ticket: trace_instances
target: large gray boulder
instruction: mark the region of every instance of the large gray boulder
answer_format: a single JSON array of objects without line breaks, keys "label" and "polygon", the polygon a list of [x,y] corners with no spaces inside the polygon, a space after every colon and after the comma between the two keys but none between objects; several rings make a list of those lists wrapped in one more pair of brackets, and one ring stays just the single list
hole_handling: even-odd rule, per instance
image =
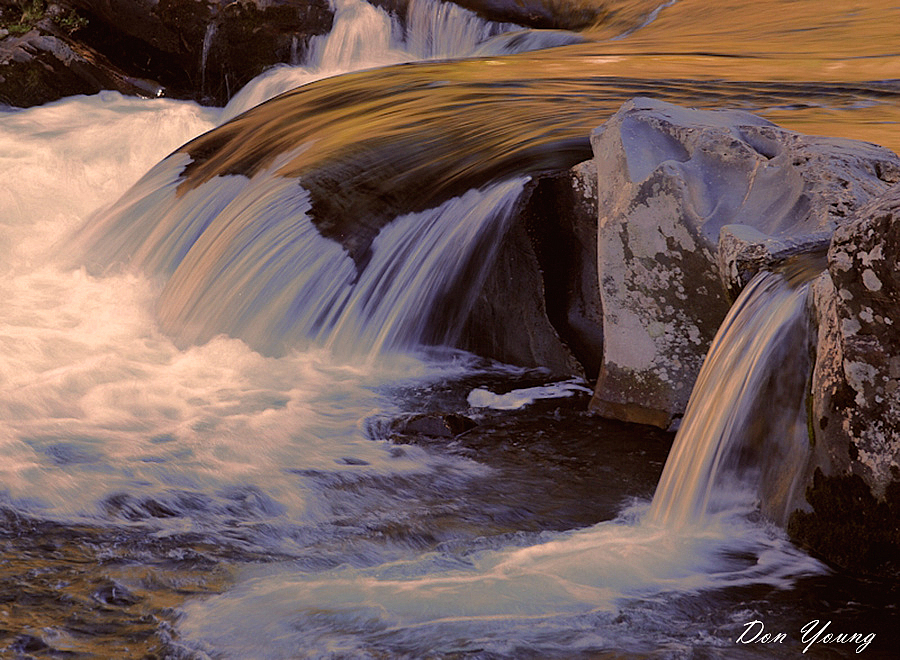
[{"label": "large gray boulder", "polygon": [[[814,318],[818,325],[816,358],[811,389],[810,430],[813,454],[807,498],[812,510],[795,512],[789,527],[793,538],[839,564],[869,569],[888,567],[895,572],[900,571],[900,428],[900,271],[896,268],[900,255],[900,185],[894,185],[886,194],[858,210],[853,222],[836,230],[828,255],[828,269],[814,284]],[[900,172],[894,171],[893,180],[900,180]]]},{"label": "large gray boulder", "polygon": [[736,292],[752,271],[802,250],[822,248],[835,228],[849,219],[855,209],[885,189],[900,166],[897,156],[881,147],[851,140],[811,137],[782,129],[766,120],[742,111],[685,109],[661,101],[639,98],[625,104],[609,121],[594,131],[591,138],[598,175],[598,262],[605,342],[602,366],[591,408],[604,416],[665,427],[678,424],[707,350]]}]

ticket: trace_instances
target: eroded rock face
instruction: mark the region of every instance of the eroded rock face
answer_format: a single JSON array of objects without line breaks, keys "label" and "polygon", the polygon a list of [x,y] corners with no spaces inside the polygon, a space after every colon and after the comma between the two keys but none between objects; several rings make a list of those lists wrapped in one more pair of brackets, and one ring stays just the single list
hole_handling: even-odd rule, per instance
[{"label": "eroded rock face", "polygon": [[809,470],[816,472],[806,496],[813,511],[794,513],[789,529],[796,540],[841,565],[875,570],[892,563],[892,571],[900,571],[896,558],[900,549],[900,272],[896,269],[900,253],[900,185],[894,185],[887,193],[858,210],[854,222],[836,230],[828,254],[828,270],[814,283],[814,317],[818,325],[817,357],[813,374],[810,419],[813,460]]},{"label": "eroded rock face", "polygon": [[900,255],[900,186],[894,186],[887,194],[859,210],[856,222],[836,230],[829,252],[829,270],[816,282],[815,299],[816,318],[819,324],[818,356],[813,383],[813,417],[816,445],[821,445],[831,471],[858,473],[880,497],[890,481],[900,478],[900,272],[896,269]]},{"label": "eroded rock face", "polygon": [[[334,15],[327,0],[242,0],[236,3],[219,0],[61,0],[47,4],[47,20],[38,23],[36,32],[10,56],[4,53],[0,62],[4,98],[8,104],[20,106],[35,105],[68,95],[114,89],[128,93],[152,95],[161,90],[166,96],[191,99],[222,105],[248,81],[273,65],[303,58],[312,36],[329,33]],[[57,20],[54,28],[53,18],[78,16],[77,29],[64,30],[65,20]],[[23,51],[37,64],[23,69]],[[14,47],[9,38],[3,41],[4,52]]]},{"label": "eroded rock face", "polygon": [[577,375],[595,379],[603,349],[602,322],[596,272],[596,238],[595,171],[592,161],[537,178],[528,188],[504,238],[494,263],[464,327],[458,345],[477,354],[518,365],[544,368],[557,377]]},{"label": "eroded rock face", "polygon": [[[742,111],[693,111],[650,99],[634,99],[591,135],[598,172],[598,257],[605,337],[604,359],[591,408],[605,416],[664,427],[672,425],[683,412],[706,351],[730,305],[730,293],[739,289],[754,269],[811,246],[816,248],[863,203],[883,191],[900,168],[900,160],[888,150],[856,141],[810,137],[784,130],[767,121]],[[719,246],[722,230],[732,238]]]},{"label": "eroded rock face", "polygon": [[160,87],[152,81],[129,76],[95,51],[57,31],[50,33],[37,28],[19,37],[10,36],[0,42],[0,103],[16,107],[25,107],[46,103],[66,96],[97,93],[103,90],[113,90],[128,94],[148,96],[155,96]]}]

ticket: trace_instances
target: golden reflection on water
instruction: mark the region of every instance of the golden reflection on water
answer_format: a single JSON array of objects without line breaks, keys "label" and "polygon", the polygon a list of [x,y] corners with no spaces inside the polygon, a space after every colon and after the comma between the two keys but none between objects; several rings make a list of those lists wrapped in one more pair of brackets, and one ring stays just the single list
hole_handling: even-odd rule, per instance
[{"label": "golden reflection on water", "polygon": [[[195,158],[189,187],[223,172],[253,173],[272,164],[279,155],[309,141],[311,146],[280,169],[283,175],[306,177],[321,210],[334,204],[335,195],[355,199],[363,189],[395,210],[418,210],[448,195],[519,168],[526,173],[559,166],[585,156],[587,135],[631,96],[648,95],[687,105],[706,107],[738,107],[757,112],[788,128],[814,134],[858,138],[900,150],[900,139],[894,130],[900,120],[900,7],[885,1],[826,3],[810,0],[760,0],[755,2],[678,0],[649,25],[621,39],[594,42],[500,58],[397,66],[313,83],[250,112],[187,148]],[[399,199],[396,189],[410,183],[418,184],[417,203]],[[331,209],[339,214],[361,212],[352,203]],[[620,10],[647,6],[643,1],[614,4]],[[882,81],[875,89],[868,81]]]},{"label": "golden reflection on water", "polygon": [[214,562],[210,559],[218,550],[204,544],[170,547],[145,565],[135,561],[137,557],[146,560],[152,541],[144,548],[129,549],[125,537],[121,543],[111,542],[107,531],[40,523],[30,526],[27,533],[2,534],[3,560],[0,564],[0,650],[19,653],[13,657],[48,657],[147,658],[166,657],[167,647],[159,633],[175,619],[176,609],[186,600],[223,592],[233,581],[231,566],[225,562]]},{"label": "golden reflection on water", "polygon": [[629,54],[644,53],[702,53],[712,55],[792,61],[808,60],[833,61],[866,58],[893,59],[896,64],[900,7],[894,0],[838,0],[830,2],[815,0],[679,0],[663,10],[652,23],[621,40],[610,44],[610,50]]}]

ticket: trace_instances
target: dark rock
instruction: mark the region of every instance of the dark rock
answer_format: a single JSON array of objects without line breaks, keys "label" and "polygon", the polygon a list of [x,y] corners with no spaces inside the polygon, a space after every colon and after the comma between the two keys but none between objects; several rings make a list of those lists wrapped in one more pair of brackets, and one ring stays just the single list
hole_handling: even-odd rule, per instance
[{"label": "dark rock", "polygon": [[547,369],[553,376],[595,375],[602,351],[602,330],[596,284],[594,174],[591,164],[582,164],[571,169],[541,177],[527,190],[503,240],[493,265],[463,328],[457,345],[466,350],[507,363]]},{"label": "dark rock", "polygon": [[[627,102],[617,114],[591,135],[598,173],[598,261],[604,320],[604,357],[592,409],[606,416],[667,427],[682,414],[708,348],[730,305],[729,295],[741,286],[753,264],[762,264],[805,249],[817,249],[837,225],[848,222],[853,210],[888,187],[880,173],[900,170],[900,160],[888,150],[862,142],[804,136],[783,129],[745,112],[688,110],[646,98]],[[720,246],[722,231],[731,238]]]},{"label": "dark rock", "polygon": [[403,419],[395,420],[392,426],[397,433],[408,435],[422,435],[431,437],[448,438],[457,436],[478,426],[474,421],[462,415],[451,413],[443,413],[433,412],[414,415]]},{"label": "dark rock", "polygon": [[788,533],[795,542],[835,565],[859,573],[900,577],[900,480],[890,481],[881,499],[874,497],[868,484],[858,474],[845,474],[826,477],[820,469],[816,469],[811,485],[807,488],[806,497],[812,508],[811,512],[797,510],[792,514],[788,526]]},{"label": "dark rock", "polygon": [[[229,3],[211,0],[64,0],[47,6],[48,19],[38,23],[41,31],[28,37],[28,44],[4,44],[0,62],[3,67],[3,96],[9,104],[26,106],[77,93],[94,93],[102,89],[113,89],[131,94],[156,95],[161,86],[167,96],[199,100],[222,105],[247,82],[271,66],[305,54],[312,36],[326,34],[331,28],[333,15],[327,0],[243,0]],[[65,34],[65,17],[77,16],[77,31]],[[53,15],[64,17],[53,24]],[[20,66],[25,62],[36,61],[27,67]]]},{"label": "dark rock", "polygon": [[17,653],[34,653],[38,652],[45,653],[53,648],[44,641],[44,640],[33,635],[24,634],[17,637],[9,647],[10,650]]},{"label": "dark rock", "polygon": [[339,462],[344,465],[361,466],[370,465],[369,462],[362,459],[358,459],[353,457],[343,457]]},{"label": "dark rock", "polygon": [[126,607],[140,602],[141,598],[137,596],[125,587],[115,582],[108,582],[100,587],[92,593],[92,598],[98,602],[104,605]]},{"label": "dark rock", "polygon": [[67,96],[96,93],[102,90],[114,90],[125,94],[156,96],[160,88],[155,82],[132,77],[112,64],[99,53],[58,31],[51,35],[40,29],[34,29],[19,37],[8,37],[0,42],[0,103],[17,107],[25,107],[43,104]]},{"label": "dark rock", "polygon": [[594,382],[598,375],[603,352],[603,322],[597,271],[597,222],[596,167],[593,161],[586,161],[568,170],[546,175],[538,179],[522,211],[523,219],[539,264],[543,282],[544,302],[547,318],[562,342],[580,364],[587,378]]},{"label": "dark rock", "polygon": [[203,99],[211,99],[221,106],[249,81],[273,65],[290,62],[292,58],[300,60],[308,50],[310,37],[330,32],[332,24],[332,14],[327,0],[317,0],[270,2],[262,0],[256,2],[233,2],[223,5],[214,16],[213,22],[207,25],[201,43],[206,43],[206,54],[201,49],[201,94]]},{"label": "dark rock", "polygon": [[[454,0],[453,4],[458,5],[489,21],[513,23],[527,27],[549,29],[578,30],[601,22],[610,17],[610,10],[605,4],[580,0]],[[374,0],[372,3],[394,13],[405,20],[410,5],[418,0]]]}]

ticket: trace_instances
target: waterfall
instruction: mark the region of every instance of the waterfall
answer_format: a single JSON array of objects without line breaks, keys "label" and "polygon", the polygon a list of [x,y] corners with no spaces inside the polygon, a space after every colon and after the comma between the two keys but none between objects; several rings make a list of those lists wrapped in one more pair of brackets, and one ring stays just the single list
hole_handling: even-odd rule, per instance
[{"label": "waterfall", "polygon": [[765,492],[761,494],[763,510],[778,520],[790,504],[796,480],[805,462],[807,444],[804,399],[808,369],[808,338],[806,309],[807,283],[796,286],[781,275],[764,272],[757,275],[742,292],[722,324],[710,348],[694,388],[684,418],[660,480],[647,520],[673,530],[702,521],[705,514],[730,507],[743,498],[756,496],[759,482]]},{"label": "waterfall", "polygon": [[[394,16],[362,0],[334,0],[334,20],[331,32],[311,39],[305,62],[299,62],[292,42],[291,66],[277,66],[248,84],[227,104],[220,121],[223,123],[262,102],[292,88],[327,77],[374,67],[428,59],[469,57],[477,54],[478,46],[493,36],[522,28],[514,24],[486,21],[475,14],[454,4],[433,0],[412,0],[408,7],[406,27]],[[537,48],[560,44],[559,37],[545,41],[534,39],[524,40],[522,48]]]},{"label": "waterfall", "polygon": [[351,70],[386,63],[399,59],[392,48],[392,21],[386,12],[361,0],[334,0],[334,22],[329,34],[314,40],[310,62],[321,70],[330,71]]},{"label": "waterfall", "polygon": [[333,28],[329,34],[316,40],[310,62],[324,70],[347,70],[398,58],[403,61],[466,57],[472,55],[479,44],[500,33],[522,28],[514,24],[486,21],[470,11],[450,2],[438,0],[411,0],[408,5],[405,28],[395,17],[389,16],[385,11],[362,0],[334,0],[335,15]]},{"label": "waterfall", "polygon": [[469,56],[474,53],[479,44],[498,34],[522,28],[514,24],[485,21],[472,12],[450,2],[442,2],[438,0],[411,0],[409,4],[404,50],[417,59],[431,59]]},{"label": "waterfall", "polygon": [[211,48],[217,32],[217,24],[213,21],[207,25],[202,45],[200,66],[201,82],[200,88],[201,94],[206,93],[207,85],[206,73],[209,55]]},{"label": "waterfall", "polygon": [[[680,597],[705,590],[765,584],[783,589],[799,576],[822,574],[823,566],[792,546],[783,535],[734,512],[747,512],[750,481],[759,477],[766,464],[791,480],[801,467],[806,443],[802,409],[807,357],[806,284],[797,285],[779,274],[761,273],[746,287],[724,322],[710,350],[650,510],[638,504],[618,518],[522,547],[510,546],[459,557],[441,552],[370,568],[347,566],[321,573],[301,574],[294,570],[247,579],[236,591],[189,605],[181,631],[242,657],[250,652],[263,629],[269,638],[284,641],[271,657],[285,657],[300,644],[324,653],[339,643],[356,650],[388,637],[417,650],[440,648],[459,651],[458,640],[479,640],[473,648],[497,650],[500,657],[519,657],[518,650],[543,644],[548,636],[578,635],[587,648],[605,648],[606,641],[593,636],[605,616],[623,620],[630,630],[669,610]],[[250,602],[267,604],[252,620],[247,613]],[[639,598],[654,603],[645,612],[635,604]],[[719,509],[726,515],[706,517]]]},{"label": "waterfall", "polygon": [[[452,302],[453,312],[444,320],[446,333],[452,336],[464,320],[469,303],[492,260],[491,250],[479,250],[480,246],[496,247],[496,237],[523,186],[519,180],[471,191],[433,209],[400,217],[385,227],[372,243],[372,257],[361,271],[336,243],[321,237],[304,213],[309,209],[306,194],[296,183],[277,179],[256,198],[242,193],[217,216],[214,227],[197,240],[169,281],[158,303],[158,313],[162,326],[184,341],[200,342],[222,332],[241,338],[258,350],[274,355],[310,343],[331,349],[336,355],[374,357],[385,351],[414,348],[432,330],[431,313]],[[460,297],[456,281],[465,274],[467,287],[476,287]],[[477,259],[474,277],[469,275],[469,267]]]},{"label": "waterfall", "polygon": [[249,180],[239,176],[219,177],[181,196],[175,193],[184,158],[176,155],[160,164],[97,221],[86,241],[94,260],[105,265],[124,262],[167,280],[156,309],[162,327],[185,344],[204,342],[221,333],[240,338],[262,353],[278,354],[309,344],[328,348],[341,356],[377,356],[380,352],[413,348],[422,342],[451,342],[455,337],[492,262],[507,220],[526,181],[520,178],[469,191],[428,210],[395,218],[374,238],[366,264],[358,264],[335,242],[321,236],[309,217],[310,195],[295,180],[264,172]]},{"label": "waterfall", "polygon": [[300,64],[299,44],[299,40],[297,35],[292,35],[290,49],[289,60],[289,64],[295,66]]}]

